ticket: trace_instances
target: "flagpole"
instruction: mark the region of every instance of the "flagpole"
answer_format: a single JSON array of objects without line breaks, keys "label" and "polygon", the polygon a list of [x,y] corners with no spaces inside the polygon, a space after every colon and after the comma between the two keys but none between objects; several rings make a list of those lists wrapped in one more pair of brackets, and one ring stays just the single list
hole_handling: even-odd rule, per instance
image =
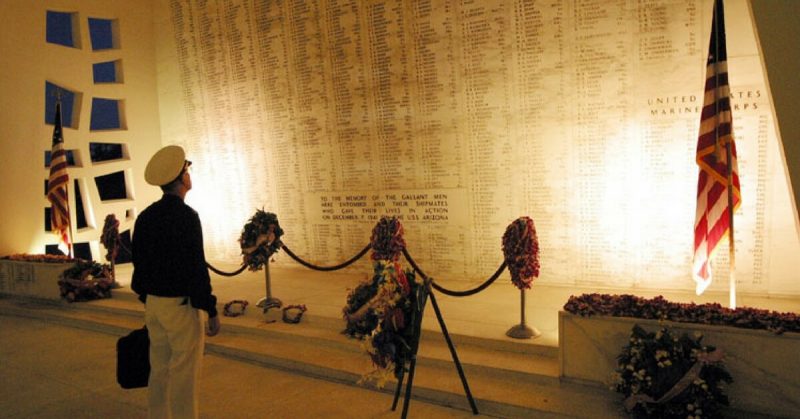
[{"label": "flagpole", "polygon": [[[73,257],[73,249],[74,239],[72,225],[72,212],[68,210],[69,215],[67,218],[68,227],[67,232],[68,232],[69,242],[67,245],[68,252],[68,256],[71,260]],[[57,108],[61,103],[61,99],[62,93],[60,88],[56,88],[56,96]],[[69,182],[65,185],[66,197],[66,204],[68,209],[70,208],[69,197]],[[68,164],[65,168],[65,172],[68,172]],[[62,125],[62,142],[63,140],[63,123]]]},{"label": "flagpole", "polygon": [[[730,119],[731,128],[731,132],[726,141],[726,155],[727,203],[729,222],[729,303],[729,308],[736,309],[735,253],[734,216],[733,184],[732,143],[733,130],[732,128],[733,122],[732,115]],[[714,66],[719,66],[720,58],[720,33],[722,32],[724,37],[724,8],[722,0],[715,0],[714,9],[715,35],[716,39],[715,46],[716,49],[715,54],[717,58]],[[715,72],[716,81],[715,86],[715,101],[717,109],[716,116],[719,119],[719,78],[720,70],[718,67]],[[719,140],[719,132],[717,127],[716,138],[717,145]],[[721,2],[718,8],[716,2]],[[726,65],[727,67],[727,57],[725,57]]]},{"label": "flagpole", "polygon": [[736,289],[735,266],[735,251],[734,228],[733,184],[732,169],[732,161],[731,142],[728,141],[726,148],[728,167],[728,172],[727,176],[728,180],[728,195],[729,229],[729,257],[730,261],[729,272],[729,308],[736,309]]},{"label": "flagpole", "polygon": [[[66,195],[65,204],[67,208],[67,222],[68,226],[67,231],[69,244],[67,242],[68,256],[71,260],[73,257],[73,246],[74,242],[71,219],[72,215],[71,211],[69,211],[70,206],[69,199],[69,182],[68,180],[64,186]],[[56,107],[58,114],[58,122],[61,121],[61,113],[60,109],[62,93],[61,88],[56,88],[54,92],[56,101]],[[61,125],[61,134],[62,147],[64,147],[63,142],[63,125]],[[68,171],[68,163],[64,169],[66,174]],[[60,122],[56,123],[60,125]]]},{"label": "flagpole", "polygon": [[[68,251],[68,256],[71,260],[73,257],[73,249],[74,241],[72,224],[71,219],[72,215],[71,210],[68,219],[68,226],[69,244],[67,245]],[[67,202],[69,202],[69,181],[66,186],[67,192]]]}]

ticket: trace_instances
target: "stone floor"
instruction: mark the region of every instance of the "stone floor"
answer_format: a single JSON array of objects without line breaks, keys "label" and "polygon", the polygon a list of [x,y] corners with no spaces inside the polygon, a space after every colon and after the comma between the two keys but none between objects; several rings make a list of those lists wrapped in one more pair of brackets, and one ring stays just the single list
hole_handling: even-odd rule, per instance
[{"label": "stone floor", "polygon": [[[359,375],[370,370],[370,363],[356,342],[341,336],[341,311],[349,288],[354,287],[367,276],[271,268],[271,294],[286,304],[304,304],[309,308],[300,325],[283,324],[275,310],[264,315],[253,305],[266,294],[264,272],[248,272],[232,277],[212,275],[212,283],[220,305],[237,298],[252,303],[243,317],[222,317],[223,332],[208,341],[201,391],[203,418],[340,417],[400,417],[400,410],[392,412],[393,382],[383,390],[355,385]],[[114,381],[115,339],[143,323],[143,308],[129,288],[131,265],[121,265],[116,273],[123,287],[114,291],[114,298],[83,303],[41,302],[9,297],[0,299],[0,417],[31,418],[146,417],[145,390],[121,390]],[[505,275],[479,295],[459,298],[436,294],[447,328],[452,335],[482,417],[566,417],[605,418],[624,417],[615,394],[604,387],[565,382],[559,379],[557,314],[570,295],[599,290],[537,286],[526,294],[526,322],[541,331],[541,336],[527,341],[505,337],[505,330],[520,322],[519,293]],[[423,323],[424,330],[409,417],[473,417],[432,309],[428,305]],[[800,313],[800,302],[792,299],[739,296],[739,305]],[[650,297],[660,294],[673,301],[724,301],[727,296],[708,294],[701,299],[689,294],[617,289],[599,292],[630,293]],[[463,290],[478,285],[440,281],[441,285]],[[230,271],[236,267],[222,265],[217,268]]]},{"label": "stone floor", "polygon": [[[0,315],[0,329],[3,337],[0,341],[0,417],[45,419],[52,418],[145,418],[147,410],[145,389],[123,390],[116,384],[114,349],[117,337],[105,333],[79,329],[41,320]],[[379,418],[400,417],[399,411],[391,412],[392,395],[362,387],[344,385],[270,368],[258,367],[221,356],[207,355],[204,360],[203,381],[200,387],[201,418]],[[409,407],[410,417],[443,418],[458,418],[475,417],[470,412],[415,400]]]}]

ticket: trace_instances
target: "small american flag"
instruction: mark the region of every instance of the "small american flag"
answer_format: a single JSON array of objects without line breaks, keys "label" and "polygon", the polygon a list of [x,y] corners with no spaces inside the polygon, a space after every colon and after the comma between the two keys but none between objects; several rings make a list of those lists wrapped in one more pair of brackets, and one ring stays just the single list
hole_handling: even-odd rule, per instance
[{"label": "small american flag", "polygon": [[70,244],[69,236],[70,220],[68,196],[68,181],[66,152],[63,147],[63,142],[60,101],[56,101],[50,167],[50,172],[47,187],[47,198],[51,204],[51,226],[53,231],[60,236],[60,240],[69,248]]},{"label": "small american flag", "polygon": [[702,294],[711,282],[711,259],[721,240],[727,237],[733,227],[732,212],[737,209],[741,201],[736,150],[733,133],[727,65],[723,4],[722,0],[715,0],[705,86],[704,104],[701,117],[696,159],[699,169],[696,216],[694,231],[694,253],[693,276],[696,283],[697,296]]}]

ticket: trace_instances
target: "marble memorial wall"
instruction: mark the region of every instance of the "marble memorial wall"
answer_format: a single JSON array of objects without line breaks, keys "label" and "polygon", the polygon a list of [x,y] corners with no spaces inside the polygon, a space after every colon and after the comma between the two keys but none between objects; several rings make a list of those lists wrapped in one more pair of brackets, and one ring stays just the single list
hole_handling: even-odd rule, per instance
[{"label": "marble memorial wall", "polygon": [[[694,160],[712,12],[710,0],[589,0],[507,1],[463,0],[195,1],[162,0],[164,44],[174,59],[159,62],[159,72],[179,81],[180,87],[161,91],[161,102],[183,106],[184,117],[163,129],[171,135],[163,141],[183,143],[194,158],[195,189],[187,200],[201,212],[208,259],[238,261],[238,232],[257,207],[277,214],[286,234],[283,241],[306,260],[331,265],[349,258],[368,243],[371,228],[382,214],[402,217],[409,250],[427,273],[442,279],[478,281],[486,278],[502,263],[501,238],[508,223],[523,214],[534,218],[542,249],[541,283],[572,285],[694,289],[690,278],[697,171]],[[799,294],[788,257],[800,250],[769,100],[746,1],[727,0],[726,17],[730,74],[743,203],[736,217],[736,270],[741,292]],[[719,250],[712,289],[727,289],[727,245]],[[280,256],[275,263],[289,265],[295,262]]]}]

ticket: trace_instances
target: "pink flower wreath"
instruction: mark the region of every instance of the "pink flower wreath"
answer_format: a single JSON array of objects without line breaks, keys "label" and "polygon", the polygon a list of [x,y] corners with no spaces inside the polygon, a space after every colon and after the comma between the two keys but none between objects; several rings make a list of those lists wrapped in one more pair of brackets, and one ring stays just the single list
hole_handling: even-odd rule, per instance
[{"label": "pink flower wreath", "polygon": [[539,244],[534,224],[532,219],[527,217],[521,217],[511,223],[507,228],[503,236],[502,241],[503,252],[507,266],[510,272],[512,281],[516,287],[521,290],[530,288],[534,278],[538,277],[540,268],[539,255]]}]

